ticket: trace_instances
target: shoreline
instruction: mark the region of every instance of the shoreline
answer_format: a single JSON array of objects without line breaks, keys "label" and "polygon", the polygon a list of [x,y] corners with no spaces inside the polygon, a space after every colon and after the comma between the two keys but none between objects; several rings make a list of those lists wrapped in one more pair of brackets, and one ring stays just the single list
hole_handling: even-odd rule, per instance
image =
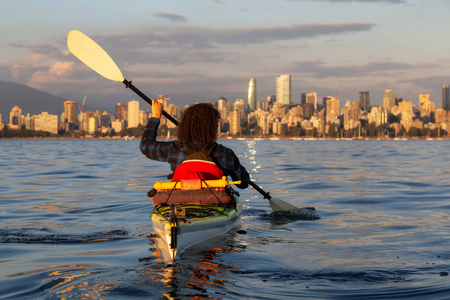
[{"label": "shoreline", "polygon": [[[435,140],[439,141],[444,140],[450,140],[450,136],[443,137],[418,137],[396,138],[378,138],[374,137],[362,138],[318,138],[296,137],[264,137],[260,138],[244,137],[220,137],[216,140],[256,140],[254,141],[263,140],[270,140],[274,141],[279,140],[289,140],[310,141],[319,140],[317,141],[326,140],[356,141],[375,140],[383,141],[414,140],[412,141],[421,140]],[[121,137],[115,136],[117,137],[16,137],[0,138],[0,142],[2,140],[140,140],[142,137]],[[166,140],[168,141],[176,139],[176,137],[171,138],[167,139],[162,136],[157,141],[162,141]]]}]

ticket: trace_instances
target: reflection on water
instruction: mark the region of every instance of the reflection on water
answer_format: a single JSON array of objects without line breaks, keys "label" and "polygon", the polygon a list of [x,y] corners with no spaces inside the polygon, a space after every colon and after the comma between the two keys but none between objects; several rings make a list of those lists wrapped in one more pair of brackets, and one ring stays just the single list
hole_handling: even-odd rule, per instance
[{"label": "reflection on water", "polygon": [[219,141],[234,150],[251,173],[254,181],[273,196],[300,207],[316,207],[316,215],[288,218],[271,213],[267,200],[251,189],[240,192],[244,207],[241,229],[202,247],[188,250],[175,265],[167,265],[155,246],[149,217],[153,207],[146,193],[155,181],[164,180],[168,172],[168,165],[149,161],[138,152],[138,141],[114,141],[84,140],[66,141],[0,140],[0,219],[0,299],[118,299],[131,298],[154,299],[202,298],[215,299],[293,299],[298,298],[369,299],[446,299],[450,293],[450,220],[449,145],[449,141],[407,141],[400,143],[389,141]]}]

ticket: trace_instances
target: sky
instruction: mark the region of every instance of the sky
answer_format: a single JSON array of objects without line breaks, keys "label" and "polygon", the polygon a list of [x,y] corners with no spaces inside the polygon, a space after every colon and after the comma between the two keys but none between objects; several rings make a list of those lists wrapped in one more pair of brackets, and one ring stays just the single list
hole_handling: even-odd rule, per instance
[{"label": "sky", "polygon": [[358,101],[360,91],[369,91],[372,105],[381,105],[385,89],[392,89],[396,96],[418,104],[420,94],[430,94],[438,109],[442,103],[442,85],[450,82],[450,0],[194,0],[190,1],[174,0],[149,1],[83,0],[72,1],[50,0],[0,0],[0,80],[21,83],[70,100],[81,102],[86,94],[86,104],[109,110],[118,102],[124,103],[139,98],[122,84],[105,79],[87,67],[67,50],[67,33],[76,28],[93,39],[113,58],[125,77],[150,98],[155,98],[159,94],[167,94],[171,103],[182,107],[187,104],[225,97],[230,100],[246,99],[247,78],[255,76],[257,83],[257,99],[262,102],[275,93],[275,79],[277,75],[290,74],[292,79],[292,103],[300,103],[300,93],[317,92],[319,104],[325,96],[339,97],[341,108],[347,100]]}]

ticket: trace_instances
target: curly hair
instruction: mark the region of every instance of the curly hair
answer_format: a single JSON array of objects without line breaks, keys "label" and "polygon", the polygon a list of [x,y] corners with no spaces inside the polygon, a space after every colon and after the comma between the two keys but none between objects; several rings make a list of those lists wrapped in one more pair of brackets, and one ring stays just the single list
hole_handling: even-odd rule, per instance
[{"label": "curly hair", "polygon": [[205,144],[215,142],[217,138],[219,121],[220,121],[220,113],[210,103],[200,103],[189,107],[184,111],[179,122],[177,135],[179,140],[184,143],[189,143],[196,142],[204,145]]}]

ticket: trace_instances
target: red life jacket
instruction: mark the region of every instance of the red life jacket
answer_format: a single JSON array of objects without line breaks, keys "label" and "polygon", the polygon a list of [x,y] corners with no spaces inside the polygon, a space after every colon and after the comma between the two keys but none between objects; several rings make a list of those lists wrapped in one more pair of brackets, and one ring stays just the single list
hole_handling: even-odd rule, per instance
[{"label": "red life jacket", "polygon": [[221,179],[223,175],[223,171],[217,166],[211,158],[210,154],[217,144],[218,143],[206,144],[201,151],[197,152],[193,146],[189,144],[185,146],[189,154],[183,162],[183,163],[176,168],[174,172],[172,180],[175,181],[179,181],[183,179],[197,179],[210,180]]}]

